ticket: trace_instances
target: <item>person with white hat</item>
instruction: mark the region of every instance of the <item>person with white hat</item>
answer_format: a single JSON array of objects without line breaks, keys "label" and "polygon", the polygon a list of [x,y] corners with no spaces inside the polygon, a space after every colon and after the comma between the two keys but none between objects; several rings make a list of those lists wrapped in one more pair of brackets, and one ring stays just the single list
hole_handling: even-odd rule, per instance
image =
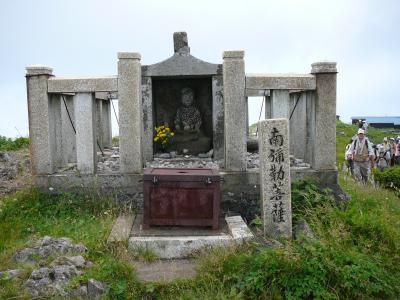
[{"label": "person with white hat", "polygon": [[361,181],[368,182],[368,174],[370,169],[370,165],[374,163],[374,152],[372,148],[372,144],[365,135],[364,129],[358,128],[357,136],[354,140],[350,149],[352,154],[352,157],[354,161],[354,170],[356,178]]},{"label": "person with white hat", "polygon": [[394,161],[395,159],[395,164],[400,165],[400,136],[398,136],[396,140],[395,147],[396,147],[395,150],[395,156]]},{"label": "person with white hat", "polygon": [[390,148],[391,157],[390,166],[394,166],[395,164],[395,158],[396,146],[395,139],[390,137],[389,142],[391,149]]}]

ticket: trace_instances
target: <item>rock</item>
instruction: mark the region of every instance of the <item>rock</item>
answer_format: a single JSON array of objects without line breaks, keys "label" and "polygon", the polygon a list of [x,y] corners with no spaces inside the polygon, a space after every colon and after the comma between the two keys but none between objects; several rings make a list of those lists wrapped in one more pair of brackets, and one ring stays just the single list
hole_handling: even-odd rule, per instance
[{"label": "rock", "polygon": [[296,239],[297,239],[301,236],[307,237],[308,238],[312,240],[316,240],[316,239],[311,229],[305,220],[300,220],[296,225],[293,232],[295,240]]},{"label": "rock", "polygon": [[17,170],[16,166],[6,166],[1,168],[0,169],[0,179],[5,180],[11,180],[16,178],[17,174]]},{"label": "rock", "polygon": [[104,284],[94,279],[89,279],[87,286],[87,291],[89,300],[90,299],[101,299],[101,297],[105,292],[105,288]]},{"label": "rock", "polygon": [[77,275],[82,274],[76,268],[75,266],[62,265],[63,266],[46,267],[33,270],[29,278],[24,285],[27,289],[30,294],[35,297],[40,296],[53,296],[56,294],[65,294],[63,289],[69,282],[71,278]]},{"label": "rock", "polygon": [[81,285],[80,286],[70,291],[69,296],[73,299],[77,299],[75,298],[82,299],[87,299],[88,295],[87,285]]},{"label": "rock", "polygon": [[55,287],[51,285],[52,281],[51,282],[50,278],[47,277],[39,280],[28,279],[25,283],[24,286],[27,290],[33,297],[53,295],[57,292],[56,291]]},{"label": "rock", "polygon": [[41,268],[33,270],[30,276],[30,279],[35,280],[39,280],[45,278],[50,277],[50,275],[51,269],[46,267],[42,268]]},{"label": "rock", "polygon": [[167,159],[171,158],[171,155],[168,153],[163,153],[159,155],[160,158]]},{"label": "rock", "polygon": [[202,153],[198,154],[198,157],[201,158],[211,158],[213,154],[213,149],[212,149],[206,153]]},{"label": "rock", "polygon": [[87,250],[85,246],[81,244],[72,244],[72,240],[68,238],[62,238],[56,239],[48,236],[44,236],[41,240],[34,242],[30,242],[33,246],[21,250],[16,252],[13,256],[14,261],[21,263],[37,264],[41,261],[45,261],[47,257],[57,254],[76,253],[83,253]]},{"label": "rock", "polygon": [[11,158],[10,159],[10,155],[6,152],[0,152],[0,162],[9,162]]},{"label": "rock", "polygon": [[[54,281],[58,283],[63,282],[63,283],[68,281],[73,277],[82,273],[78,271],[75,266],[62,265],[60,266],[54,266],[52,269],[52,273],[49,274],[54,274],[54,279]],[[53,279],[53,278],[49,277],[52,279]]]},{"label": "rock", "polygon": [[40,257],[39,256],[39,249],[37,248],[26,248],[16,252],[12,257],[15,262],[26,264],[34,264],[38,263]]},{"label": "rock", "polygon": [[1,271],[0,274],[0,279],[12,279],[16,277],[19,277],[23,272],[23,270],[21,269],[10,269],[12,270]]},{"label": "rock", "polygon": [[77,268],[81,268],[85,267],[85,263],[86,263],[85,259],[81,256],[61,256],[57,258],[51,263],[51,266],[64,265],[70,266],[74,266]]}]

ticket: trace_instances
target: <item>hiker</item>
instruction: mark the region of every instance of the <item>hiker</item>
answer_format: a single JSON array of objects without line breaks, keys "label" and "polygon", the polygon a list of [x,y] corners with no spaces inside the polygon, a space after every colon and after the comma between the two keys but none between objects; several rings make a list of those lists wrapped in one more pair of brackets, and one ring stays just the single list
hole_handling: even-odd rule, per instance
[{"label": "hiker", "polygon": [[354,175],[354,161],[352,157],[351,146],[353,142],[353,139],[350,139],[349,143],[346,147],[345,154],[345,159],[347,168],[352,176]]},{"label": "hiker", "polygon": [[370,165],[373,164],[374,157],[374,153],[372,148],[372,144],[365,136],[365,132],[363,128],[359,128],[357,134],[357,138],[353,142],[351,146],[352,159],[354,160],[354,172],[357,179],[361,181],[368,182],[368,174],[370,169]]},{"label": "hiker", "polygon": [[366,121],[367,120],[359,120],[358,123],[358,127],[361,129],[363,129],[365,133],[366,133],[368,125]]},{"label": "hiker", "polygon": [[396,140],[395,155],[394,160],[396,165],[400,165],[400,136],[398,136]]},{"label": "hiker", "polygon": [[394,137],[389,139],[390,149],[391,156],[390,161],[390,166],[394,166],[395,162],[395,158],[396,146]]},{"label": "hiker", "polygon": [[[377,145],[378,151],[378,155],[375,160],[376,166],[380,169],[378,170],[382,171],[388,167],[390,162],[390,154],[390,150],[386,150],[385,152],[385,148],[384,144],[380,144],[382,145]],[[389,153],[389,156],[386,155],[388,155]]]}]

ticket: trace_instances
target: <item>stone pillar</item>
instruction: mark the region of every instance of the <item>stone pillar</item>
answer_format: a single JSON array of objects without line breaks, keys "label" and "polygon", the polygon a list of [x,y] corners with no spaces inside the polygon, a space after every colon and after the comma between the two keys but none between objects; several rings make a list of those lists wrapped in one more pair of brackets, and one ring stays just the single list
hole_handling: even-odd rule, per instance
[{"label": "stone pillar", "polygon": [[76,152],[76,138],[74,129],[75,127],[75,117],[74,110],[73,97],[69,95],[61,95],[61,100],[60,104],[61,108],[62,138],[62,153],[65,163],[77,163]]},{"label": "stone pillar", "polygon": [[142,142],[142,117],[141,80],[141,76],[140,53],[135,53],[121,52],[117,54],[119,59],[118,66],[118,86],[119,108],[119,119],[120,169],[122,173],[141,173],[143,169]]},{"label": "stone pillar", "polygon": [[292,237],[291,189],[290,182],[289,138],[289,124],[287,119],[271,119],[259,122],[259,141],[260,163],[260,193],[262,201],[262,211],[264,223],[264,234],[271,237],[276,238],[281,236]]},{"label": "stone pillar", "polygon": [[271,90],[271,118],[285,118],[289,119],[290,113],[290,103],[289,90]]},{"label": "stone pillar", "polygon": [[225,144],[225,169],[228,171],[245,171],[247,167],[246,164],[247,139],[246,128],[246,115],[245,111],[246,107],[245,96],[245,74],[244,51],[225,51],[223,54],[223,79],[224,101],[224,122]]},{"label": "stone pillar", "polygon": [[50,120],[50,124],[52,124],[50,134],[51,132],[51,141],[52,153],[54,153],[53,160],[55,168],[63,167],[67,163],[63,155],[62,144],[62,130],[61,107],[61,94],[51,94],[49,100],[49,106],[50,112],[49,116]]},{"label": "stone pillar", "polygon": [[102,113],[103,107],[102,109],[103,100],[99,99],[95,99],[95,126],[96,146],[96,150],[100,152],[99,146],[99,144],[102,150],[104,148],[103,141],[103,111]]},{"label": "stone pillar", "polygon": [[105,148],[111,148],[112,146],[112,131],[111,110],[111,102],[110,104],[111,99],[109,100],[103,100],[102,103],[102,130],[103,134],[102,139],[104,149]]},{"label": "stone pillar", "polygon": [[31,162],[31,169],[33,174],[50,174],[55,171],[54,156],[52,145],[54,141],[50,140],[52,136],[51,132],[54,127],[50,120],[50,105],[49,96],[47,92],[48,80],[52,76],[52,69],[44,66],[32,66],[26,68],[27,97],[28,107],[29,130]]},{"label": "stone pillar", "polygon": [[220,75],[216,75],[212,77],[212,88],[213,100],[212,104],[213,106],[212,110],[213,110],[212,116],[213,120],[213,153],[214,159],[220,160],[224,160],[224,107],[223,84],[223,77]]},{"label": "stone pillar", "polygon": [[336,169],[335,160],[336,162],[336,81],[337,75],[336,62],[317,62],[312,64],[312,68],[311,73],[316,76],[315,107],[315,124],[314,163],[313,165],[316,170]]},{"label": "stone pillar", "polygon": [[294,110],[292,117],[289,122],[290,124],[291,139],[290,142],[290,151],[296,158],[305,159],[306,153],[306,142],[307,138],[306,121],[306,92],[300,92],[296,93],[292,93],[290,97],[290,111]]},{"label": "stone pillar", "polygon": [[314,167],[314,158],[313,160],[315,133],[315,91],[307,91],[306,94],[306,152],[305,161],[310,164],[313,169]]},{"label": "stone pillar", "polygon": [[97,158],[96,149],[97,147],[95,135],[95,128],[96,124],[95,119],[95,99],[93,93],[77,93],[74,97],[75,125],[76,129],[77,159],[77,168],[80,173],[85,174],[92,174],[96,173],[97,167]]},{"label": "stone pillar", "polygon": [[269,96],[265,96],[265,119],[270,119],[272,118],[271,113],[271,97]]},{"label": "stone pillar", "polygon": [[249,98],[247,97],[245,97],[245,103],[246,109],[245,107],[246,119],[246,135],[249,136],[249,106],[248,102]]},{"label": "stone pillar", "polygon": [[153,160],[153,138],[155,131],[154,132],[153,112],[152,89],[152,82],[151,77],[142,77],[142,95],[143,115],[142,120],[143,118],[143,150],[144,160],[149,161]]}]

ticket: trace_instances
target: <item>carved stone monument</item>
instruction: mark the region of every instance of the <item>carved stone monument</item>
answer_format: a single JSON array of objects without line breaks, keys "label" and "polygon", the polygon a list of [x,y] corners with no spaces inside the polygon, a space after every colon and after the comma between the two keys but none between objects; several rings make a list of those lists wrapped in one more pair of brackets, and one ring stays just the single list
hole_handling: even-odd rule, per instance
[{"label": "carved stone monument", "polygon": [[290,173],[289,146],[289,124],[288,119],[270,119],[259,122],[260,172],[260,191],[262,202],[262,210],[264,225],[264,234],[275,238],[281,236],[292,237],[292,231],[291,196]]}]

